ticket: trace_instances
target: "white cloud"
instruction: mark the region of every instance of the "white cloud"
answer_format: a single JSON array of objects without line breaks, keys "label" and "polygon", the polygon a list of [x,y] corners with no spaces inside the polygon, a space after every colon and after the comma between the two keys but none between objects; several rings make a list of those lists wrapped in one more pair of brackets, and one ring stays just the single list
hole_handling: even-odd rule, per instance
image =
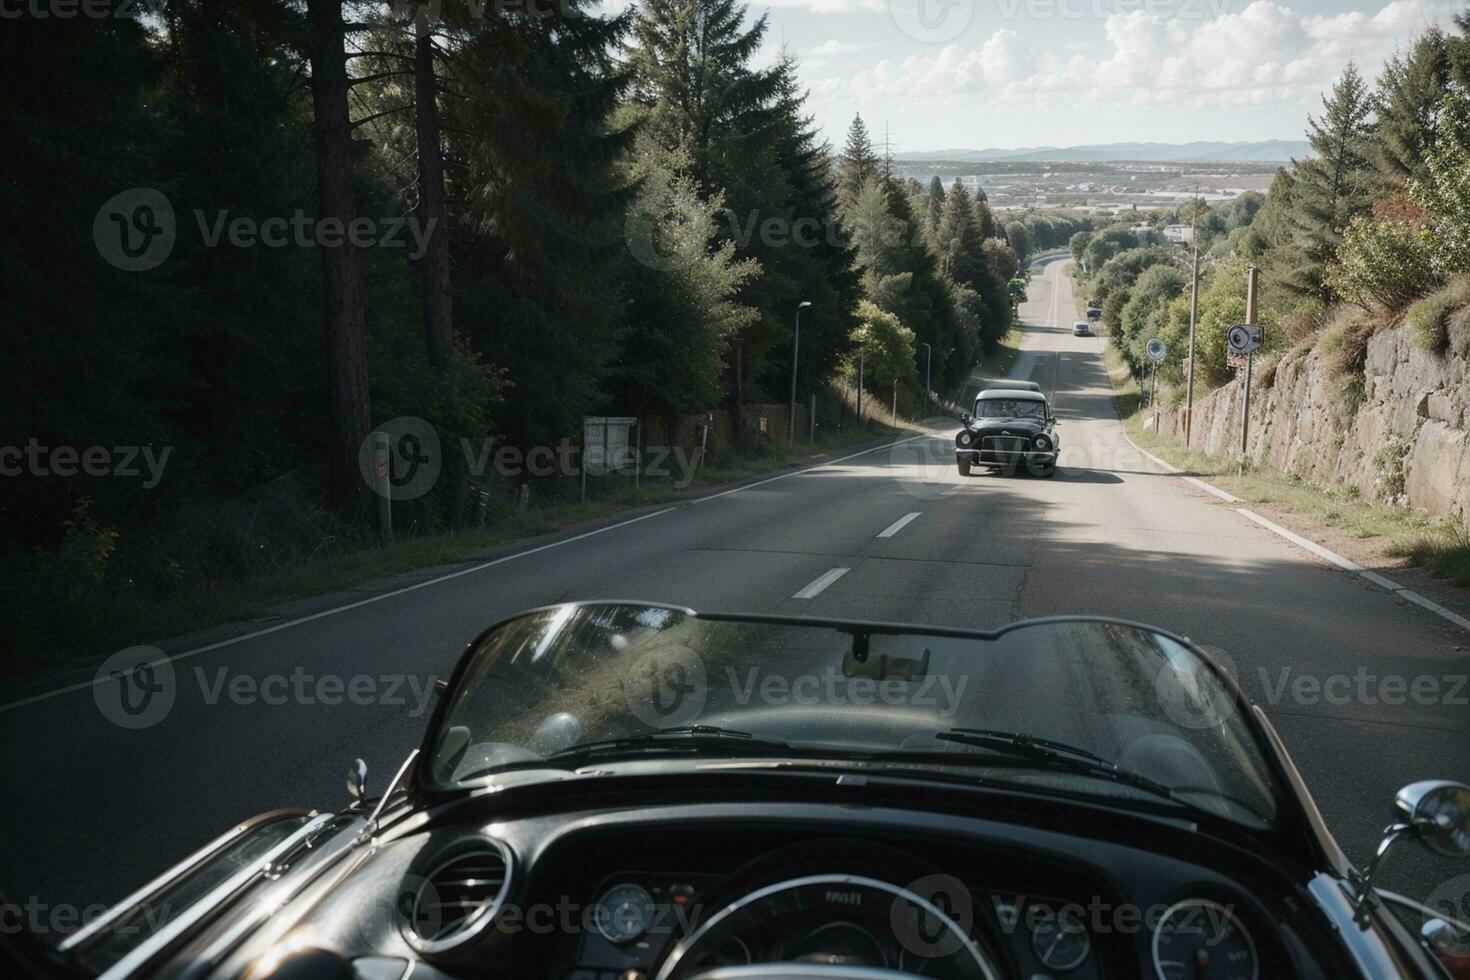
[{"label": "white cloud", "polygon": [[813,90],[819,95],[843,89],[848,100],[869,101],[873,99],[951,101],[958,94],[984,92],[990,105],[1054,103],[1064,97],[1072,101],[1182,105],[1205,108],[1301,102],[1308,105],[1337,78],[1351,59],[1371,78],[1395,49],[1404,45],[1427,26],[1421,0],[1390,0],[1375,13],[1352,12],[1333,16],[1304,15],[1275,0],[1255,0],[1243,9],[1202,20],[1169,18],[1142,10],[1111,14],[1104,21],[1099,49],[1085,54],[1049,47],[1041,30],[1029,37],[1011,26],[997,30],[977,46],[949,45],[932,54],[886,59],[855,72],[842,84],[828,78]]}]

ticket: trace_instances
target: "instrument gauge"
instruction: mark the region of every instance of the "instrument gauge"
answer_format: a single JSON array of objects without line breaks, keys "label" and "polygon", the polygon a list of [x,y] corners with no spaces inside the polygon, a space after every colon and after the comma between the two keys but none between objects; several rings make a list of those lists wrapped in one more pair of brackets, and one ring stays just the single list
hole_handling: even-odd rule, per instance
[{"label": "instrument gauge", "polygon": [[1259,965],[1256,947],[1250,934],[1228,906],[1205,899],[1188,899],[1169,907],[1160,918],[1153,937],[1153,961],[1159,980],[1259,980]]},{"label": "instrument gauge", "polygon": [[647,890],[635,884],[628,883],[615,886],[607,890],[598,901],[593,911],[593,923],[598,932],[611,943],[622,944],[634,941],[643,935],[651,924],[654,913],[654,900]]},{"label": "instrument gauge", "polygon": [[1040,962],[1049,969],[1063,971],[1075,969],[1086,959],[1091,950],[1091,938],[1086,926],[1074,913],[1064,909],[1051,913],[1036,922],[1032,930],[1031,941],[1033,951]]}]

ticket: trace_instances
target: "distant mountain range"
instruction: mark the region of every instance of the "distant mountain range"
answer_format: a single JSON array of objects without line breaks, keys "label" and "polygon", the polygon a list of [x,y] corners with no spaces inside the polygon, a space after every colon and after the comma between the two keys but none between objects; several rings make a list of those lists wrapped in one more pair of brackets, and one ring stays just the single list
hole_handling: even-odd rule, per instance
[{"label": "distant mountain range", "polygon": [[954,149],[896,154],[895,159],[912,161],[1001,162],[1120,162],[1245,163],[1282,162],[1312,155],[1311,146],[1305,141],[1271,140],[1255,142],[1222,142],[1200,141],[1181,144],[1132,142],[1064,147],[1037,147],[1010,149]]}]

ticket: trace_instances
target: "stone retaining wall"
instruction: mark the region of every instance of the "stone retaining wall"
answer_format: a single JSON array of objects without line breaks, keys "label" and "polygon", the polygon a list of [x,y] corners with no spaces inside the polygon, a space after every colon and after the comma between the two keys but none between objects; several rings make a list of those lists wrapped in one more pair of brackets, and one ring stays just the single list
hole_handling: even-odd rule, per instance
[{"label": "stone retaining wall", "polygon": [[[1455,515],[1470,520],[1470,364],[1459,354],[1434,355],[1414,345],[1405,326],[1376,333],[1368,343],[1363,392],[1359,395],[1331,371],[1324,353],[1316,349],[1282,359],[1268,387],[1253,385],[1248,457],[1317,482],[1358,487],[1365,496],[1397,503],[1437,516]],[[1233,458],[1240,450],[1242,382],[1238,379],[1196,401],[1192,443],[1210,453]],[[1450,351],[1466,350],[1470,319],[1462,312],[1450,325]],[[1183,406],[1161,418],[1163,433],[1183,440]]]}]

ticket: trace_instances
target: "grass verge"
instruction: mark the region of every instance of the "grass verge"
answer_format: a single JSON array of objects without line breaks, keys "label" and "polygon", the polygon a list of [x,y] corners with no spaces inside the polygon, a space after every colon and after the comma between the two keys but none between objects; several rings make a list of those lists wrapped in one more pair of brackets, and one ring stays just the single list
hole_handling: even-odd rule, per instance
[{"label": "grass verge", "polygon": [[977,377],[993,379],[1008,376],[1021,350],[1022,330],[1019,323],[1014,323],[1008,332],[993,349],[982,355],[972,373]]},{"label": "grass verge", "polygon": [[[870,422],[864,430],[852,425],[788,446],[766,441],[758,450],[724,454],[696,472],[688,484],[671,477],[661,480],[616,478],[593,482],[591,500],[544,500],[507,513],[489,525],[398,537],[391,546],[343,547],[246,578],[185,584],[167,595],[131,596],[93,595],[87,629],[71,637],[65,649],[26,646],[8,649],[0,662],[0,677],[12,677],[135,644],[154,642],[214,626],[257,618],[274,606],[359,587],[370,581],[472,559],[496,546],[531,537],[559,532],[640,508],[696,496],[717,487],[819,461],[823,457],[906,434],[908,430]],[[574,486],[561,489],[575,496]]]},{"label": "grass verge", "polygon": [[1460,521],[1427,517],[1402,507],[1364,498],[1356,487],[1325,485],[1257,464],[1242,468],[1238,461],[1184,448],[1179,442],[1144,427],[1150,413],[1144,406],[1139,384],[1130,375],[1120,355],[1109,345],[1105,350],[1105,362],[1113,390],[1115,406],[1130,438],[1143,448],[1192,476],[1209,477],[1211,483],[1250,503],[1269,505],[1314,524],[1332,529],[1347,538],[1362,542],[1386,555],[1404,559],[1462,587],[1470,587],[1470,532]]}]

